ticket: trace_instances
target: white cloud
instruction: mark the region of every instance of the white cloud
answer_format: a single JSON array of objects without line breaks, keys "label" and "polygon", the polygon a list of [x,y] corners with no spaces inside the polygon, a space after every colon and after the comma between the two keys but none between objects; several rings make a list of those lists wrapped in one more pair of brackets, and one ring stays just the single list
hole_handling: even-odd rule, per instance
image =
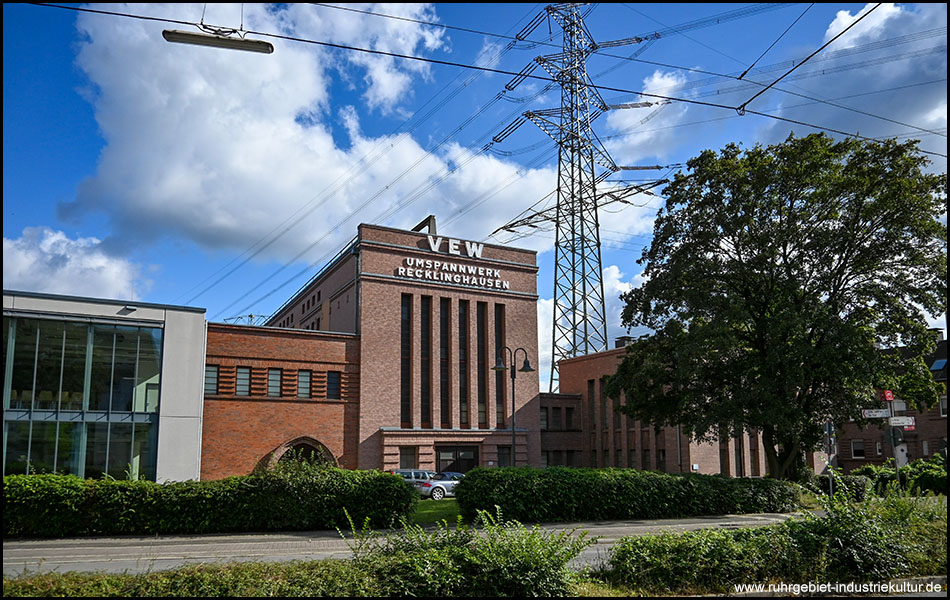
[{"label": "white cloud", "polygon": [[[664,103],[663,99],[644,96],[631,103],[652,102],[652,106],[612,110],[608,113],[607,122],[612,134],[611,139],[607,144],[608,152],[617,164],[630,166],[641,165],[646,157],[666,162],[683,141],[668,130],[683,122],[690,110],[689,103]],[[682,73],[668,73],[656,71],[642,81],[642,90],[648,94],[673,97],[690,97],[690,93],[681,87],[688,81]]]},{"label": "white cloud", "polygon": [[835,41],[835,49],[852,47],[858,44],[858,38],[864,36],[877,37],[887,29],[887,21],[900,14],[902,9],[897,7],[892,3],[883,3],[869,15],[865,17],[875,4],[868,4],[854,15],[847,11],[837,11],[836,17],[828,27],[823,42],[827,42],[850,26],[860,18],[864,17],[861,23],[855,25],[852,29]]},{"label": "white cloud", "polygon": [[97,238],[83,238],[69,239],[65,233],[44,227],[25,228],[20,239],[3,238],[3,289],[104,298],[136,300],[148,291],[151,282],[143,278],[140,266],[125,259],[113,257],[104,252]]},{"label": "white cloud", "polygon": [[[768,94],[787,105],[777,115],[874,138],[898,136],[902,139],[921,139],[921,149],[946,155],[946,137],[930,132],[946,126],[946,84],[945,80],[947,69],[946,38],[947,4],[919,4],[885,4],[845,34],[779,86],[814,97],[832,100],[837,104],[858,109],[871,115],[779,94]],[[870,9],[870,4],[854,15],[847,11],[839,11],[826,30],[824,42],[830,39]],[[766,142],[773,143],[784,139],[793,126],[774,122]],[[932,161],[932,172],[946,172],[946,158],[931,154],[926,157]],[[813,132],[811,128],[794,127],[798,136]],[[846,51],[862,49],[858,54]]]},{"label": "white cloud", "polygon": [[[81,14],[78,25],[84,37],[76,61],[94,87],[88,92],[105,142],[95,174],[81,183],[75,201],[60,204],[59,215],[72,224],[102,212],[110,219],[111,233],[102,243],[115,253],[140,249],[164,237],[189,240],[206,250],[244,250],[273,232],[293,228],[261,253],[260,259],[321,261],[353,236],[358,222],[379,222],[383,214],[392,226],[415,225],[425,214],[435,214],[443,221],[466,209],[452,234],[480,238],[513,216],[513,206],[526,206],[549,190],[555,180],[553,173],[528,170],[517,176],[519,166],[482,155],[443,181],[442,176],[467,150],[450,146],[430,152],[408,134],[375,136],[361,131],[359,122],[367,110],[390,111],[412,98],[412,82],[428,76],[428,64],[354,52],[333,52],[318,46],[275,40],[275,53],[262,55],[166,43],[161,37],[161,25],[144,21],[118,21]],[[284,5],[279,10],[260,5],[245,5],[245,27],[403,54],[417,54],[447,48],[442,30],[413,23],[308,5]],[[358,75],[347,83],[361,90],[365,103],[335,106],[329,91],[335,78],[348,72]],[[437,19],[429,5],[387,4],[366,9],[430,22]],[[200,5],[148,5],[150,15],[198,21]],[[488,197],[471,211],[469,204]]]}]

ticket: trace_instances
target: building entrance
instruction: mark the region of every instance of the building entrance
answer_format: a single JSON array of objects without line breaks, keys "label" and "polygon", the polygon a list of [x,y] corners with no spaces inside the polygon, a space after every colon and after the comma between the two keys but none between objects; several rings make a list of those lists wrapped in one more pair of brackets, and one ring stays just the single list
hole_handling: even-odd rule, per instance
[{"label": "building entrance", "polygon": [[438,472],[458,472],[465,473],[478,465],[478,446],[464,446],[448,447],[438,446],[436,449],[437,459],[436,464]]}]

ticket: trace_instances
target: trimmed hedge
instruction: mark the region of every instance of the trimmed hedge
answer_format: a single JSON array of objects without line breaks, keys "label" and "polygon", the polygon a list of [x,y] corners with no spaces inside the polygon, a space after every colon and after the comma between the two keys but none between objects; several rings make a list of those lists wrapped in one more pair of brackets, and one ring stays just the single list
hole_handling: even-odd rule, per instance
[{"label": "trimmed hedge", "polygon": [[505,518],[525,522],[561,522],[614,519],[649,519],[761,512],[791,512],[799,506],[800,494],[797,487],[789,483],[772,479],[728,478],[719,476],[691,474],[675,475],[616,468],[600,469],[551,467],[544,469],[525,467],[475,468],[460,481],[455,490],[462,517],[471,520],[479,510],[493,512],[496,504]]},{"label": "trimmed hedge", "polygon": [[412,514],[418,495],[397,476],[375,471],[355,471],[325,467],[307,472],[287,473],[275,472],[210,481],[191,481],[160,484],[146,481],[104,480],[83,480],[71,475],[14,475],[3,477],[4,500],[3,523],[5,536],[50,537],[101,535],[199,534],[212,533],[333,529],[347,527],[346,510],[358,524],[368,517],[372,527],[387,527]]}]

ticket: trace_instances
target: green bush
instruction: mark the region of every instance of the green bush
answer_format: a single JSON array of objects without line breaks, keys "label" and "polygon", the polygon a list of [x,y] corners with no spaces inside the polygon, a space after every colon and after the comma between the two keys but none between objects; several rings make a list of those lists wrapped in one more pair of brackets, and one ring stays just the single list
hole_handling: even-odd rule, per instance
[{"label": "green bush", "polygon": [[799,583],[808,582],[886,581],[896,577],[946,574],[946,502],[932,498],[914,498],[890,493],[886,498],[857,503],[840,496],[824,502],[828,512],[822,517],[808,516],[767,527],[732,531],[708,530],[624,538],[611,551],[608,576],[613,582],[644,593],[731,593],[735,584],[779,581]]},{"label": "green bush", "polygon": [[651,593],[726,593],[734,591],[733,584],[764,582],[776,571],[786,571],[793,565],[806,563],[798,553],[786,528],[777,525],[762,528],[741,530],[701,530],[624,538],[612,549],[610,559],[610,577],[616,583]]},{"label": "green bush", "polygon": [[[900,475],[900,486],[919,494],[931,493],[947,495],[947,471],[946,460],[942,454],[936,454],[928,458],[916,460],[899,469]],[[879,495],[883,495],[889,487],[897,481],[897,471],[893,466],[893,459],[889,459],[884,465],[878,465],[868,464],[853,470],[850,474],[866,476],[871,480],[874,491]]]},{"label": "green bush", "polygon": [[360,520],[368,519],[376,527],[386,527],[411,514],[417,501],[417,494],[405,485],[401,477],[376,471],[355,471],[312,465],[308,467],[278,469],[260,474],[212,481],[191,481],[160,484],[145,481],[81,480],[73,476],[47,475],[12,475],[4,478],[4,535],[29,537],[138,534],[191,534],[231,532],[334,529],[346,524],[345,509]]},{"label": "green bush", "polygon": [[488,469],[474,468],[455,488],[461,514],[468,520],[473,519],[478,511],[493,511],[497,505],[507,517],[524,522],[553,522],[616,519],[671,518],[703,515],[760,512],[788,512],[797,508],[800,498],[797,486],[771,479],[732,478],[692,474],[674,475],[625,469],[581,469],[554,467],[542,469],[508,467]]},{"label": "green bush", "polygon": [[84,505],[87,483],[79,477],[40,474],[36,475],[13,475],[4,477],[4,502],[3,517],[4,535],[30,535],[48,537],[56,537],[70,535],[84,526]]},{"label": "green bush", "polygon": [[[808,487],[815,493],[828,494],[832,491],[837,494],[841,494],[846,498],[855,502],[862,502],[872,493],[872,482],[870,478],[859,474],[844,475],[836,472],[832,475],[826,474],[815,475]],[[830,484],[833,476],[833,486]]]}]

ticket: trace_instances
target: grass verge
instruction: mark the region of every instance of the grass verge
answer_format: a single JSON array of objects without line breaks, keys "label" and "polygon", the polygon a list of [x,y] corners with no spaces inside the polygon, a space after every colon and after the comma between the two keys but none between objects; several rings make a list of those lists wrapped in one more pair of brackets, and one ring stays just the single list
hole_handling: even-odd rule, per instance
[{"label": "grass verge", "polygon": [[438,524],[444,520],[451,524],[456,523],[459,512],[459,507],[456,498],[444,498],[446,499],[436,501],[431,499],[419,501],[416,505],[415,510],[411,517],[411,523],[415,525],[427,525]]}]

